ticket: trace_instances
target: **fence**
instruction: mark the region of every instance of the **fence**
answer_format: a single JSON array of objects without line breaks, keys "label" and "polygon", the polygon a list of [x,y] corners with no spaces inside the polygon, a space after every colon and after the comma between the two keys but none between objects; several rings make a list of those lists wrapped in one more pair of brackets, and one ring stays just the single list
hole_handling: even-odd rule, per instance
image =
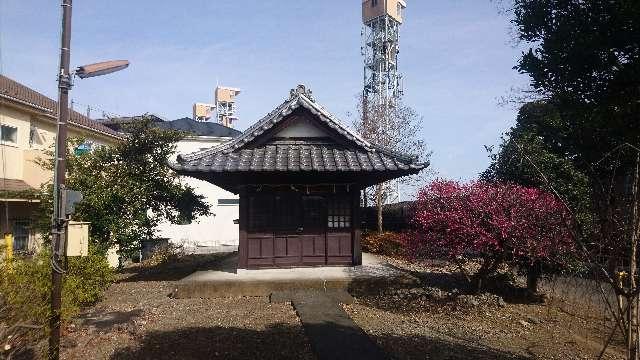
[{"label": "fence", "polygon": [[[386,231],[393,231],[398,232],[410,229],[411,225],[410,222],[414,212],[414,201],[407,201],[391,204],[387,204],[383,206],[383,229]],[[362,221],[361,228],[365,231],[373,231],[377,230],[377,208],[374,206],[370,207],[361,207],[361,217]]]}]

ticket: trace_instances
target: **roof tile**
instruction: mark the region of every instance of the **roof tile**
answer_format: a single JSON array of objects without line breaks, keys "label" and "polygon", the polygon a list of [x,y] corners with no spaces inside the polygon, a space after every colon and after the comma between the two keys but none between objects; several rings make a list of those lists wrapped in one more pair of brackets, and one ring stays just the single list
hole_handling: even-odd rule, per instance
[{"label": "roof tile", "polygon": [[[5,76],[0,75],[0,94],[19,102],[27,104],[45,111],[51,116],[57,116],[58,107],[57,102],[34,90]],[[69,123],[78,127],[82,127],[109,136],[117,138],[122,138],[121,134],[107,127],[102,124],[83,115],[75,111],[71,111]]]}]

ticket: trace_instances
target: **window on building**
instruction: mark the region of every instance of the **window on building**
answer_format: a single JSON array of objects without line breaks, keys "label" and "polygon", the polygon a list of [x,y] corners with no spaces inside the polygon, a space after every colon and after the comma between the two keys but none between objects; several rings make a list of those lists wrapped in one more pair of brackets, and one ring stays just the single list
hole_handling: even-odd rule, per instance
[{"label": "window on building", "polygon": [[15,251],[27,251],[28,249],[29,234],[29,230],[31,226],[30,222],[26,220],[16,220],[13,225],[13,233],[14,243],[13,247]]},{"label": "window on building", "polygon": [[376,7],[378,3],[378,0],[371,0],[371,7]]},{"label": "window on building", "polygon": [[239,199],[218,199],[218,206],[239,206]]},{"label": "window on building", "polygon": [[6,125],[1,125],[0,128],[0,139],[2,142],[11,143],[17,143],[17,128],[12,126]]},{"label": "window on building", "polygon": [[327,210],[328,228],[333,229],[342,229],[351,227],[351,208],[350,203],[348,198],[340,198],[337,197],[328,199]]}]

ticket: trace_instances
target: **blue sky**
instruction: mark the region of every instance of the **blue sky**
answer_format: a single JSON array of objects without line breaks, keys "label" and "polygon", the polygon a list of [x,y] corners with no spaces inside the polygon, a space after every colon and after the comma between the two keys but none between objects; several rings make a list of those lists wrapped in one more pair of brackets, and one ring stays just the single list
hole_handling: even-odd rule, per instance
[{"label": "blue sky", "polygon": [[[129,59],[130,69],[109,76],[77,81],[72,93],[78,111],[90,105],[114,114],[129,115],[151,112],[172,119],[191,115],[192,102],[211,102],[215,83],[242,88],[243,92],[238,99],[240,121],[236,128],[242,130],[278,105],[296,84],[303,83],[312,88],[317,99],[334,114],[348,122],[346,114],[355,110],[355,98],[362,88],[362,58],[360,54],[361,0],[334,0],[312,1],[291,0],[251,1],[189,0],[177,1],[155,0],[135,0],[83,1],[75,0],[73,11],[72,66],[112,59]],[[521,50],[513,46],[508,18],[498,13],[495,3],[488,0],[409,0],[401,35],[400,69],[404,75],[405,102],[424,117],[422,136],[433,152],[432,167],[438,176],[469,180],[486,168],[488,161],[483,145],[495,144],[501,134],[513,124],[517,109],[499,106],[499,98],[509,94],[511,87],[527,87],[528,78],[512,70]],[[58,58],[60,9],[58,0],[0,0],[0,72],[53,98],[56,94],[56,69]]]}]

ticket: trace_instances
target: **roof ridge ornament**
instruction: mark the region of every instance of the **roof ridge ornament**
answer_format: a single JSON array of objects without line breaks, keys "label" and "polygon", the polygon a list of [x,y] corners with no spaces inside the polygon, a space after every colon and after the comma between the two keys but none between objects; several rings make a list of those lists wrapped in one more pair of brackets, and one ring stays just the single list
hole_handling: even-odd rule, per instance
[{"label": "roof ridge ornament", "polygon": [[303,84],[299,84],[295,89],[291,89],[290,92],[290,100],[293,100],[297,98],[301,95],[303,95],[310,100],[315,103],[315,99],[313,96],[313,92]]}]

